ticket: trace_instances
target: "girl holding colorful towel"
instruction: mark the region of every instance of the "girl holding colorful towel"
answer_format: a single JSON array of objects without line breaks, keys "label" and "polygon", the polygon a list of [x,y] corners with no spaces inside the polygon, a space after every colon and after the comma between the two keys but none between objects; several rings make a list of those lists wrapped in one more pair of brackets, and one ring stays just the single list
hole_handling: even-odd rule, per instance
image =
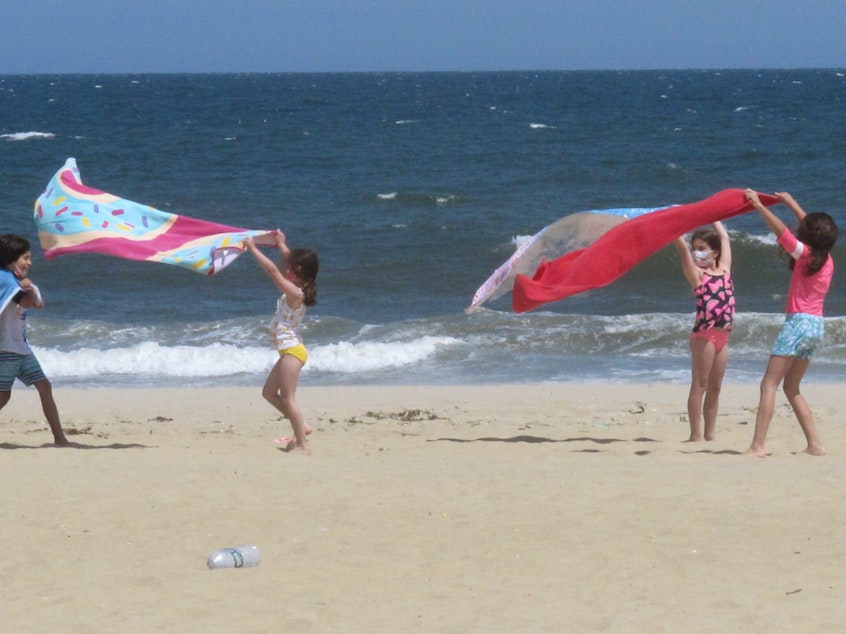
[{"label": "girl holding colorful towel", "polygon": [[316,253],[309,249],[291,249],[287,246],[285,235],[279,230],[275,233],[276,245],[281,253],[282,270],[260,251],[252,238],[247,238],[243,243],[282,293],[277,302],[277,309],[271,324],[272,333],[279,356],[263,387],[262,396],[289,420],[293,431],[293,436],[275,440],[289,451],[294,449],[307,450],[307,436],[313,430],[305,422],[295,398],[299,375],[307,360],[308,354],[300,334],[300,327],[307,308],[316,304],[317,287],[316,280],[319,268],[319,261]]}]

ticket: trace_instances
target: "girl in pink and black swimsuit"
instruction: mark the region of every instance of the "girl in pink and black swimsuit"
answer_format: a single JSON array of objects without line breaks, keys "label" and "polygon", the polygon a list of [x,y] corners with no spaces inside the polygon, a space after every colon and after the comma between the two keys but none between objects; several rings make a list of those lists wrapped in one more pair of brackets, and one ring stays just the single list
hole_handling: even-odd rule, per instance
[{"label": "girl in pink and black swimsuit", "polygon": [[[691,353],[691,384],[687,406],[690,429],[689,442],[714,439],[716,419],[719,406],[719,396],[728,361],[728,342],[735,310],[734,290],[730,272],[731,260],[731,249],[728,235],[721,222],[716,222],[712,226],[698,229],[692,234],[689,248],[683,237],[677,238],[675,245],[681,261],[683,271],[696,296],[696,318],[689,342]],[[704,431],[702,423],[704,417]]]}]

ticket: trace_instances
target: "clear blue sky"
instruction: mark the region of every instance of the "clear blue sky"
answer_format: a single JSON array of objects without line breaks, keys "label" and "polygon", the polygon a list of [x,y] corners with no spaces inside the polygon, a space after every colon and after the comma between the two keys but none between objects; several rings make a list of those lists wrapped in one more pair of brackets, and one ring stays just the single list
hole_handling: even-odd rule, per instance
[{"label": "clear blue sky", "polygon": [[755,68],[845,67],[846,63],[846,0],[1,0],[0,5],[0,74],[61,73],[392,71],[572,69]]}]

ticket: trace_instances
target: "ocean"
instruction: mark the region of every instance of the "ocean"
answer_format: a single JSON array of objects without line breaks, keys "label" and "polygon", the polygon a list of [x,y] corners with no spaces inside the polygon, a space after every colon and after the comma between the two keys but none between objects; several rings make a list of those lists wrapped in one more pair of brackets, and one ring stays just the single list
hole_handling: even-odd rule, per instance
[{"label": "ocean", "polygon": [[[664,206],[702,199],[722,189],[740,187],[791,192],[807,210],[824,210],[846,227],[846,138],[835,131],[846,115],[846,69],[553,72],[0,76],[0,231],[22,234],[33,243],[32,279],[42,288],[48,308],[28,313],[28,337],[55,386],[260,386],[275,359],[266,330],[278,293],[248,254],[214,277],[172,267],[85,254],[44,261],[32,218],[34,200],[68,157],[75,157],[85,184],[163,210],[250,229],[283,229],[291,245],[313,247],[321,257],[318,304],[308,312],[303,333],[311,355],[300,384],[448,384],[545,382],[686,383],[690,377],[687,337],[693,323],[694,301],[672,248],[662,250],[613,284],[522,314],[512,313],[509,294],[468,315],[464,312],[478,286],[529,236],[559,218],[582,210]],[[760,379],[783,314],[789,272],[762,220],[754,212],[728,221],[738,306],[726,382],[753,383]],[[827,343],[811,366],[807,381],[846,382],[846,257],[841,243],[833,253],[839,267],[826,304]]]}]

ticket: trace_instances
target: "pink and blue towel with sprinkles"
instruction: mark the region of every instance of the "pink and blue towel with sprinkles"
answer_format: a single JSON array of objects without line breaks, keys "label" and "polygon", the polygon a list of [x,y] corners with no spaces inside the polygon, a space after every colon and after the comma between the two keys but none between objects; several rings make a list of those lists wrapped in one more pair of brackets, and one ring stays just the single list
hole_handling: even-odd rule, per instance
[{"label": "pink and blue towel with sprinkles", "polygon": [[249,235],[259,244],[275,244],[268,230],[247,230],[166,212],[104,192],[83,184],[75,158],[68,158],[63,167],[56,172],[34,204],[34,217],[40,242],[46,258],[50,260],[60,255],[75,253],[96,253],[134,260],[158,262],[180,266],[199,273],[212,275],[226,267],[244,251],[239,244]]}]

